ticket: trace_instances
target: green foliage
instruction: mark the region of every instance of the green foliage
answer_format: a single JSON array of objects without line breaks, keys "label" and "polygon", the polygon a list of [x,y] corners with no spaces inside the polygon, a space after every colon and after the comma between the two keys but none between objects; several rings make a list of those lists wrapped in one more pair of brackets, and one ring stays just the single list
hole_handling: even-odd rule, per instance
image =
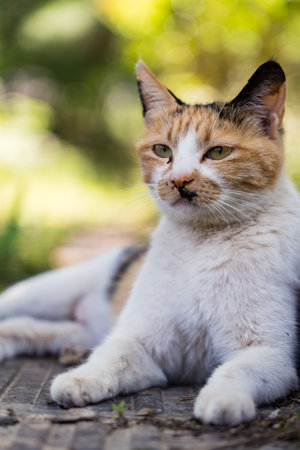
[{"label": "green foliage", "polygon": [[119,420],[119,418],[123,418],[125,414],[128,409],[128,407],[126,406],[124,401],[123,400],[117,404],[112,402],[111,403],[111,407],[114,412],[116,412],[116,416]]},{"label": "green foliage", "polygon": [[50,106],[53,112],[51,129],[59,138],[75,145],[98,166],[125,173],[134,161],[132,146],[138,135],[142,125],[137,98],[133,69],[138,56],[143,57],[162,77],[171,87],[194,101],[202,101],[196,97],[196,86],[210,86],[220,91],[220,96],[236,93],[236,85],[263,61],[273,56],[277,57],[291,76],[289,82],[291,92],[300,95],[300,61],[298,47],[300,36],[300,2],[293,0],[223,0],[139,0],[100,0],[14,0],[2,0],[1,5],[0,33],[1,71],[6,93],[17,92],[36,98]]},{"label": "green foliage", "polygon": [[44,271],[50,268],[49,259],[49,255],[54,246],[56,246],[67,233],[63,230],[39,228],[38,226],[25,227],[21,225],[18,215],[18,212],[15,208],[11,215],[7,221],[1,225],[0,230],[0,290],[19,280],[36,274],[41,271]]},{"label": "green foliage", "polygon": [[[140,55],[171,90],[188,102],[206,102],[232,98],[260,63],[271,57],[276,57],[285,69],[288,79],[288,104],[286,120],[288,148],[287,159],[289,172],[300,188],[300,146],[297,131],[299,127],[300,69],[299,43],[300,39],[300,2],[295,0],[59,0],[2,0],[0,6],[0,194],[2,200],[0,226],[0,283],[4,285],[47,268],[50,248],[70,229],[97,223],[105,225],[114,223],[144,226],[154,214],[146,213],[148,206],[134,203],[125,188],[137,181],[137,166],[133,145],[141,136],[143,125],[134,76],[134,64]],[[22,192],[22,203],[14,212],[9,209],[16,192]]]}]

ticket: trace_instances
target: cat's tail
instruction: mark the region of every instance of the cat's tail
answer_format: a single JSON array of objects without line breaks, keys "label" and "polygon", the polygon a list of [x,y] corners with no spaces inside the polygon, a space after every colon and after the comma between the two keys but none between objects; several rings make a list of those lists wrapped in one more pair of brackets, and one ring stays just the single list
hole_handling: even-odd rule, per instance
[{"label": "cat's tail", "polygon": [[74,311],[79,300],[93,291],[99,292],[99,300],[109,294],[109,290],[114,276],[120,265],[123,259],[124,249],[118,248],[102,254],[97,257],[82,263],[69,267],[50,271],[21,282],[5,290],[0,296],[0,319],[3,319],[16,316],[28,316],[38,318],[54,320],[60,320],[72,318]]}]

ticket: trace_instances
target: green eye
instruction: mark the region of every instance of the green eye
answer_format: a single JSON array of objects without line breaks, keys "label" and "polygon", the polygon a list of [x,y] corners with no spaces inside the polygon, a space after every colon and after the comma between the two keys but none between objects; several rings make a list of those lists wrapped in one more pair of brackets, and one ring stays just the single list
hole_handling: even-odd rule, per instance
[{"label": "green eye", "polygon": [[231,147],[221,146],[217,146],[215,147],[214,147],[207,152],[205,156],[210,159],[216,160],[220,160],[225,158],[231,154],[232,150],[232,148]]},{"label": "green eye", "polygon": [[162,158],[170,158],[172,157],[172,153],[171,149],[167,146],[162,144],[156,144],[155,146],[154,144],[153,150],[157,156],[161,157]]}]

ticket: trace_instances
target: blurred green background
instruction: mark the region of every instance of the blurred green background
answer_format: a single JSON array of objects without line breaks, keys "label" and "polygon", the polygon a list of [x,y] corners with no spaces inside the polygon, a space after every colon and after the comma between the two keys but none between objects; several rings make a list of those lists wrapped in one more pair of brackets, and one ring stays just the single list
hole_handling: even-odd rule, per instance
[{"label": "blurred green background", "polygon": [[0,287],[49,267],[51,250],[75,231],[94,226],[128,227],[139,232],[155,221],[155,210],[141,183],[135,157],[134,143],[142,135],[143,127],[134,74],[134,65],[139,55],[171,90],[188,102],[209,102],[217,99],[228,100],[236,94],[258,65],[273,56],[284,66],[288,80],[288,99],[285,123],[288,171],[300,188],[300,146],[298,136],[300,113],[299,105],[300,87],[300,2],[295,0],[123,0],[0,0],[0,187],[1,201],[0,224]]}]

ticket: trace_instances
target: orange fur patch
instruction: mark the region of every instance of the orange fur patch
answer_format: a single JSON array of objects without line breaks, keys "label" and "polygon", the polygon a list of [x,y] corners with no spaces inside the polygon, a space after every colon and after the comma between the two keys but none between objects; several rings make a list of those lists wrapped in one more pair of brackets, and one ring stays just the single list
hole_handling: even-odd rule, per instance
[{"label": "orange fur patch", "polygon": [[133,285],[140,269],[144,262],[146,256],[143,252],[138,258],[133,261],[122,275],[121,279],[118,282],[115,290],[111,299],[112,309],[112,314],[116,317],[120,312],[127,300],[130,294]]},{"label": "orange fur patch", "polygon": [[[218,111],[208,106],[179,106],[172,102],[169,107],[150,112],[151,117],[148,121],[145,136],[138,145],[138,154],[143,176],[146,183],[152,183],[154,170],[160,166],[165,166],[164,177],[158,182],[158,192],[162,199],[172,202],[178,198],[178,193],[168,181],[168,175],[172,167],[172,162],[168,163],[166,159],[158,157],[153,151],[153,145],[158,144],[164,144],[171,148],[175,159],[179,139],[186,134],[190,126],[195,129],[199,148],[199,161],[214,169],[220,177],[238,190],[251,191],[255,190],[259,191],[274,186],[281,170],[283,163],[283,152],[279,132],[274,140],[262,134],[257,123],[250,117],[242,122],[240,126],[227,120],[220,119]],[[188,185],[188,189],[197,193],[198,197],[197,202],[206,204],[216,199],[220,193],[220,186],[215,182],[195,171],[194,181]],[[218,145],[231,146],[233,150],[229,157],[216,161],[208,159],[203,160],[203,155],[211,148]]]}]

